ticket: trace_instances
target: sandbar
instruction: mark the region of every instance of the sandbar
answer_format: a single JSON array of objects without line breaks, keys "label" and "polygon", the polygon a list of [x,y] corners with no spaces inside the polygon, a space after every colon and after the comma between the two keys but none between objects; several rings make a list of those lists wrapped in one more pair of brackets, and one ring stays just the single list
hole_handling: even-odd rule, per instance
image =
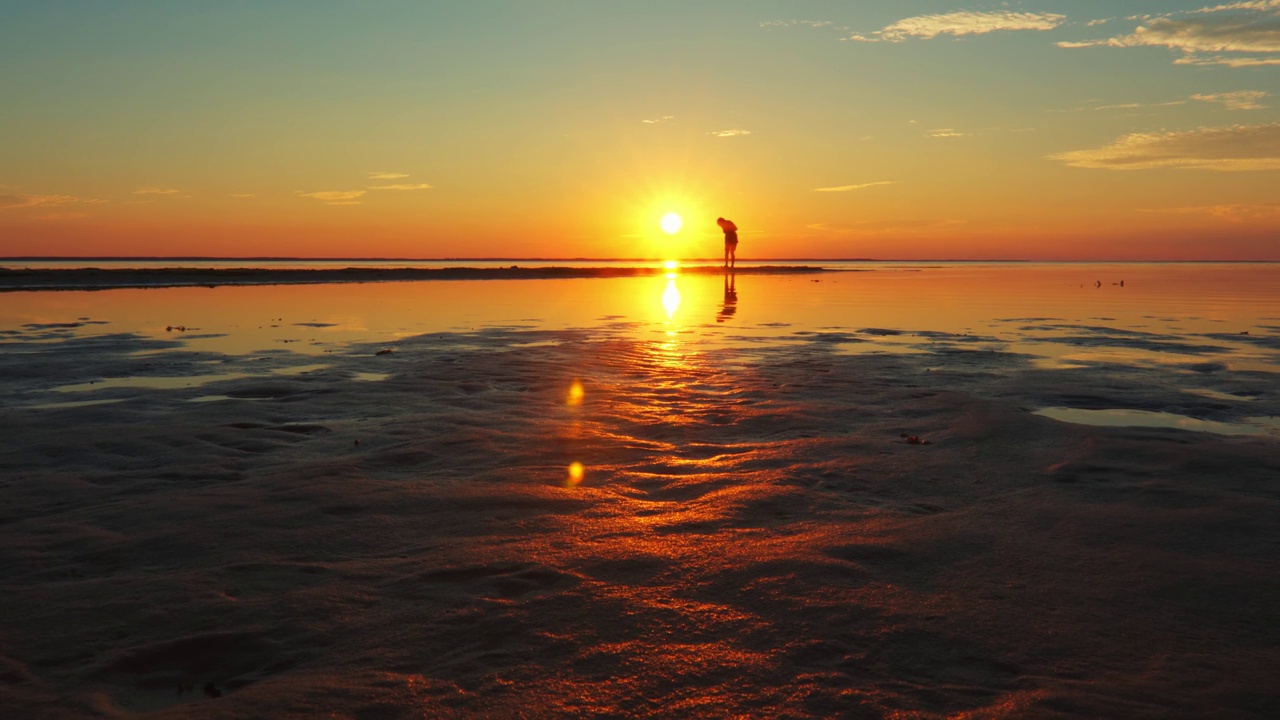
[{"label": "sandbar", "polygon": [[[300,284],[444,280],[551,279],[637,277],[660,275],[671,271],[660,267],[523,267],[514,265],[500,268],[455,267],[439,268],[366,268],[356,267],[325,269],[254,268],[90,268],[52,269],[0,268],[0,291],[63,290],[90,290],[156,287]],[[820,266],[742,266],[733,271],[739,275],[808,274],[830,272]],[[693,275],[722,274],[726,272],[721,266],[699,265],[679,268],[681,274]]]}]

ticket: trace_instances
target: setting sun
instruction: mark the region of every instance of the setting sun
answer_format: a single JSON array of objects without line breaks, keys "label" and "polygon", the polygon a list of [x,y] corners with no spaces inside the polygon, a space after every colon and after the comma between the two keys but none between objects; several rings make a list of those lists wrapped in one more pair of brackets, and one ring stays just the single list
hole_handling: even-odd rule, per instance
[{"label": "setting sun", "polygon": [[681,216],[673,212],[668,212],[661,218],[660,223],[662,230],[668,234],[674,234],[680,231],[683,223]]}]

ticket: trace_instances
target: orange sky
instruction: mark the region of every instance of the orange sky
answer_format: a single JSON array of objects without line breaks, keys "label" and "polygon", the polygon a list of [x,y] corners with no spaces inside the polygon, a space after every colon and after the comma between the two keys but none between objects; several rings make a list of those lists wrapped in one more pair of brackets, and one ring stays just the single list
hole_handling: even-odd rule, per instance
[{"label": "orange sky", "polygon": [[[317,1],[301,8],[75,5],[71,13],[36,4],[8,12],[0,34],[4,112],[0,119],[0,256],[587,257],[709,257],[720,253],[719,215],[739,224],[743,258],[1280,259],[1280,1],[1208,5],[1172,0],[1151,16],[1148,2],[1029,2],[997,10],[978,4],[885,0],[848,6],[748,1],[731,3],[494,3],[475,7],[392,6],[373,8]],[[666,211],[684,216],[682,232],[667,236],[657,225]]]}]

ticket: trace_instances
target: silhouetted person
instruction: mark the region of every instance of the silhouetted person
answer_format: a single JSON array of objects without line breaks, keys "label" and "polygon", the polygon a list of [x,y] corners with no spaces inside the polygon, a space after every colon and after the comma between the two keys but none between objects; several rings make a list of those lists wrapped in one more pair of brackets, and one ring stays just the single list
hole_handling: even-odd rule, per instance
[{"label": "silhouetted person", "polygon": [[732,318],[736,311],[736,306],[738,298],[736,288],[736,274],[732,272],[726,272],[725,277],[723,307],[717,315],[717,322],[723,322]]},{"label": "silhouetted person", "polygon": [[717,219],[717,223],[724,232],[725,245],[724,246],[725,258],[724,265],[727,269],[735,266],[736,262],[736,248],[738,244],[737,227],[733,222],[722,217]]}]

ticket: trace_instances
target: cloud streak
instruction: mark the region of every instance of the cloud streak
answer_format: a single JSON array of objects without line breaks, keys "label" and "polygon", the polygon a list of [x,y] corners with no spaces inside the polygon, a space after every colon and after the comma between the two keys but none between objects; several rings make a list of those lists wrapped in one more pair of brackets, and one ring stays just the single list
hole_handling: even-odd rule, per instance
[{"label": "cloud streak", "polygon": [[408,174],[394,172],[380,171],[373,171],[367,173],[369,180],[389,180],[400,179],[409,177]]},{"label": "cloud streak", "polygon": [[946,218],[944,219],[923,219],[872,221],[859,222],[849,225],[844,225],[818,222],[804,225],[807,229],[824,234],[843,236],[863,236],[896,235],[904,233],[917,233],[929,231],[946,231],[956,229],[960,226],[967,224],[966,220]]},{"label": "cloud streak", "polygon": [[1264,203],[1254,204],[1239,203],[1202,206],[1189,206],[1152,209],[1140,209],[1139,212],[1159,214],[1207,215],[1234,222],[1240,222],[1263,219],[1280,219],[1280,203]]},{"label": "cloud streak", "polygon": [[759,27],[766,30],[772,30],[790,27],[805,26],[805,27],[818,28],[831,26],[833,22],[827,21],[821,21],[797,19],[781,20],[764,21],[759,23]]},{"label": "cloud streak", "polygon": [[841,186],[814,188],[812,192],[822,192],[827,193],[846,192],[858,190],[871,187],[897,184],[897,181],[876,181],[867,183]]},{"label": "cloud streak", "polygon": [[742,129],[729,129],[727,130],[713,131],[707,134],[717,137],[730,137],[743,136],[752,134],[751,131]]},{"label": "cloud streak", "polygon": [[1186,101],[1181,100],[1177,101],[1173,101],[1157,103],[1125,103],[1097,106],[1093,108],[1096,111],[1123,109],[1137,109],[1159,107],[1163,107],[1178,106],[1186,104]]},{"label": "cloud streak", "polygon": [[104,204],[105,200],[65,195],[13,194],[0,195],[0,211],[34,207],[48,207],[72,204]]},{"label": "cloud streak", "polygon": [[925,15],[902,19],[868,35],[853,34],[847,39],[864,42],[902,42],[912,39],[932,39],[942,35],[960,36],[985,34],[1001,31],[1042,31],[1056,29],[1066,20],[1066,16],[1053,13],[998,11],[988,12],[958,11],[948,13]]},{"label": "cloud streak", "polygon": [[1185,65],[1218,65],[1233,67],[1280,65],[1280,0],[1255,0],[1216,5],[1180,14],[1175,13],[1137,18],[1141,23],[1130,33],[1099,40],[1058,42],[1057,46],[1070,49],[1098,47],[1126,48],[1145,47],[1161,47],[1183,53],[1174,63]]},{"label": "cloud streak", "polygon": [[1280,122],[1266,125],[1239,125],[1179,132],[1141,133],[1126,135],[1101,148],[1067,152],[1048,156],[1074,167],[1117,170],[1130,170],[1166,168],[1211,170],[1227,172],[1280,170]]},{"label": "cloud streak", "polygon": [[180,193],[180,190],[171,188],[155,186],[149,186],[145,187],[141,187],[133,191],[133,194],[140,195],[171,195]]},{"label": "cloud streak", "polygon": [[367,190],[349,190],[345,191],[326,191],[304,192],[299,191],[297,194],[301,197],[319,200],[327,204],[338,205],[344,205],[359,204],[359,199],[366,194]]},{"label": "cloud streak", "polygon": [[429,189],[433,188],[432,184],[420,183],[418,184],[396,184],[376,186],[369,186],[373,190],[388,190],[403,191]]},{"label": "cloud streak", "polygon": [[1263,91],[1235,91],[1231,92],[1212,94],[1192,94],[1191,99],[1204,102],[1222,103],[1227,110],[1254,110],[1263,109],[1267,107],[1258,103],[1269,94]]}]

